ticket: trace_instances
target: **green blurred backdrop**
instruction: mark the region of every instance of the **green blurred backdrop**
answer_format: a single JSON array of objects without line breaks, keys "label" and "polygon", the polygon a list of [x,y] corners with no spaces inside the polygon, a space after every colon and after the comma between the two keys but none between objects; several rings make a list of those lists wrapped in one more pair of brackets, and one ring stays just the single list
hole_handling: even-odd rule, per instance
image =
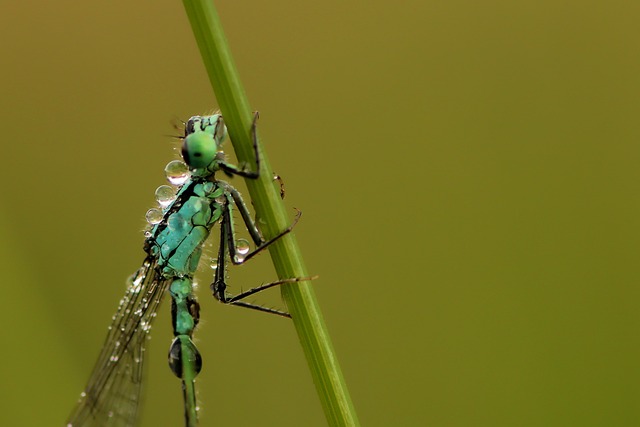
[{"label": "green blurred backdrop", "polygon": [[[322,277],[314,283],[363,426],[640,426],[638,277],[640,122],[640,2],[511,1],[216,2],[250,100],[261,113],[260,130],[274,169],[286,179],[287,204],[305,211],[296,233],[311,271]],[[176,155],[171,121],[213,110],[216,105],[180,1],[3,2],[0,17],[0,96],[4,184],[0,212],[2,289],[1,312],[4,336],[1,426],[61,426],[87,379],[128,276],[142,262],[144,212],[153,205],[154,188],[164,183],[163,166]],[[209,272],[202,271],[200,293],[204,318],[196,336],[206,364],[199,378],[202,426],[326,426],[294,329],[284,320],[219,305],[209,296]],[[149,350],[149,377],[142,426],[181,426],[181,387],[165,364],[171,334],[167,303],[156,322]],[[235,290],[275,278],[267,255],[230,273]],[[282,307],[277,293],[258,300]]]}]

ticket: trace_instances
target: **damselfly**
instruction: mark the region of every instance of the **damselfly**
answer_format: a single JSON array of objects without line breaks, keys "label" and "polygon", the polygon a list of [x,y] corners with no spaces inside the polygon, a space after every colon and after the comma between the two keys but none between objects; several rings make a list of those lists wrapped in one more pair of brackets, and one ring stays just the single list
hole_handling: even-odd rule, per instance
[{"label": "damselfly", "polygon": [[[140,269],[130,277],[127,290],[114,316],[105,342],[85,390],[67,422],[67,426],[133,426],[137,418],[142,382],[145,345],[156,312],[166,291],[172,298],[172,319],[174,338],[169,350],[169,365],[174,374],[182,380],[186,425],[191,427],[197,425],[197,409],[195,391],[195,378],[202,368],[202,358],[191,338],[199,319],[199,305],[192,292],[194,275],[200,260],[203,245],[215,224],[221,224],[220,240],[214,279],[211,286],[214,297],[224,303],[253,309],[288,317],[286,312],[251,304],[243,301],[246,297],[279,284],[304,280],[299,278],[281,280],[259,286],[234,296],[227,294],[225,280],[227,255],[233,264],[243,263],[289,232],[300,217],[299,210],[292,225],[267,241],[263,238],[239,192],[228,183],[213,177],[217,171],[252,179],[259,178],[260,164],[256,134],[257,112],[251,130],[253,138],[256,167],[255,171],[228,163],[219,147],[226,136],[226,129],[221,114],[191,117],[185,126],[182,150],[183,162],[176,160],[169,163],[165,169],[169,181],[173,186],[163,185],[155,191],[160,208],[147,211],[147,220],[152,226],[147,232],[144,247],[146,257]],[[255,249],[250,252],[248,242],[235,238],[233,212],[235,205],[255,245]]]}]

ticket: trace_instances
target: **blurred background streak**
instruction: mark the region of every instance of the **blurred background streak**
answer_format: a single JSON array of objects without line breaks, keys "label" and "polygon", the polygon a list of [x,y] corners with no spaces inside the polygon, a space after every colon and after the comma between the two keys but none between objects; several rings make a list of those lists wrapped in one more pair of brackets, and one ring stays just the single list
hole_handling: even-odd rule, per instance
[{"label": "blurred background streak", "polygon": [[[260,131],[274,169],[285,179],[288,206],[305,212],[296,232],[311,273],[322,276],[314,284],[363,426],[640,426],[639,302],[640,172],[640,3],[629,1],[500,1],[240,2],[216,1],[252,106],[261,112]],[[4,397],[0,425],[61,426],[87,380],[128,277],[142,262],[144,214],[154,203],[154,189],[164,183],[163,165],[178,156],[172,122],[217,108],[180,1],[63,1],[3,2],[0,18],[0,96],[4,185],[0,208],[1,317],[4,335],[4,360],[0,367]],[[202,323],[196,335],[205,363],[199,381],[202,426],[326,426],[293,326],[285,320],[220,305],[209,295],[210,270],[199,274]],[[180,384],[168,370],[166,356],[171,339],[169,304],[162,305],[148,350],[149,371],[142,426],[182,425]],[[232,291],[275,279],[267,255],[231,271]],[[278,292],[256,300],[282,308]]]}]

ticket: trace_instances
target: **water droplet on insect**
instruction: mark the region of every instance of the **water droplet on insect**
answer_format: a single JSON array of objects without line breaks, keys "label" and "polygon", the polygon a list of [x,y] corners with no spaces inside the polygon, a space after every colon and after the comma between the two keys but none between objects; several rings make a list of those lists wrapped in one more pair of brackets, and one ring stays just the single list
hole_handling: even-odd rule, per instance
[{"label": "water droplet on insect", "polygon": [[244,239],[237,239],[236,244],[236,257],[239,261],[243,261],[245,256],[250,250],[250,246],[248,241]]},{"label": "water droplet on insect", "polygon": [[168,180],[171,184],[179,186],[185,183],[190,177],[190,173],[187,165],[183,162],[178,160],[174,160],[167,164],[165,168],[165,173]]},{"label": "water droplet on insect", "polygon": [[216,260],[212,260],[210,266],[210,268],[214,271],[216,271],[218,267],[217,261]]},{"label": "water droplet on insect", "polygon": [[165,208],[173,202],[176,198],[176,188],[172,186],[167,185],[163,185],[156,188],[155,196],[157,201],[161,207]]},{"label": "water droplet on insect", "polygon": [[250,248],[249,242],[245,239],[238,239],[236,242],[236,247],[237,253],[242,254],[240,255],[245,255],[249,252]]},{"label": "water droplet on insect", "polygon": [[148,223],[152,224],[153,225],[157,224],[161,222],[163,217],[163,214],[161,210],[156,208],[153,208],[148,210],[145,216]]}]

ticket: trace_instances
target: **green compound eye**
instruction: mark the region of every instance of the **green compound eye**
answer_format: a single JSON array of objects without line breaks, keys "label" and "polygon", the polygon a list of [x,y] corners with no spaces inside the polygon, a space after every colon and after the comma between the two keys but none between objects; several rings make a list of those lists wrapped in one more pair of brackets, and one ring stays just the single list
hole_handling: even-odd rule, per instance
[{"label": "green compound eye", "polygon": [[189,167],[193,169],[200,169],[208,167],[215,158],[217,153],[218,147],[212,135],[206,132],[196,132],[187,136],[184,140],[182,148],[182,155],[184,160]]}]

